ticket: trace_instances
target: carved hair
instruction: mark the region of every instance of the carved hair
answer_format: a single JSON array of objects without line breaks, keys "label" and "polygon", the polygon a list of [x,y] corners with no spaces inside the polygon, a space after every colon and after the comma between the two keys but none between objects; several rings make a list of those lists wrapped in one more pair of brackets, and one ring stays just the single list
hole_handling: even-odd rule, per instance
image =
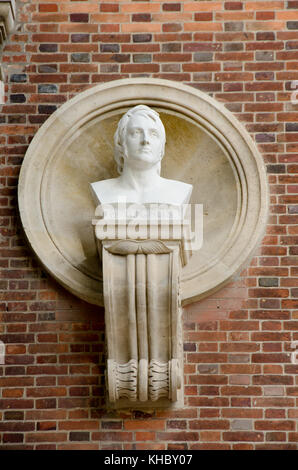
[{"label": "carved hair", "polygon": [[[127,156],[125,141],[126,131],[129,119],[133,116],[137,114],[141,115],[149,119],[152,119],[156,124],[159,131],[162,142],[162,149],[161,153],[160,160],[163,158],[164,154],[166,139],[165,130],[162,122],[157,112],[147,106],[143,105],[137,105],[125,113],[120,120],[116,131],[114,137],[114,157],[117,164],[117,169],[120,175],[123,172],[124,161]],[[158,168],[158,173],[160,173],[160,162]]]}]

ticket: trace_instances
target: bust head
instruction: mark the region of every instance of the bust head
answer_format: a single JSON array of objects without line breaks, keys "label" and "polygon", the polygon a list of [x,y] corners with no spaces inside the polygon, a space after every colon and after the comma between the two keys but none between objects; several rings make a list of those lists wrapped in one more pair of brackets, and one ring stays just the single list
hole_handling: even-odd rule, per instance
[{"label": "bust head", "polygon": [[164,155],[166,138],[164,127],[157,112],[145,105],[139,105],[132,108],[121,117],[114,138],[115,151],[114,156],[121,177],[112,178],[91,183],[91,191],[96,204],[113,204],[124,200],[130,203],[144,204],[149,203],[156,203],[178,205],[184,204],[188,202],[191,194],[192,186],[183,182],[169,179],[160,176],[161,161]]},{"label": "bust head", "polygon": [[123,115],[119,122],[114,138],[114,142],[115,148],[114,155],[117,165],[118,173],[122,173],[125,162],[133,162],[144,166],[154,164],[157,166],[158,173],[160,173],[160,162],[164,155],[164,151],[166,139],[164,127],[158,113],[147,106],[143,105],[138,105],[131,109]]}]

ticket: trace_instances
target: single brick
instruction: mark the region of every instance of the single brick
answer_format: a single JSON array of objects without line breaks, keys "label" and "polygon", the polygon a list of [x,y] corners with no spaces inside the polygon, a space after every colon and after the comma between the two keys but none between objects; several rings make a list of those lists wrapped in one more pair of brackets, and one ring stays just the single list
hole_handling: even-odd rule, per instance
[{"label": "single brick", "polygon": [[236,430],[243,431],[248,431],[253,430],[253,422],[252,420],[244,419],[236,419],[231,421],[231,430],[234,431],[238,431]]},{"label": "single brick", "polygon": [[137,14],[133,14],[132,17],[132,21],[135,22],[150,22],[151,20],[151,14],[147,13],[139,13]]},{"label": "single brick", "polygon": [[179,43],[166,43],[162,44],[162,52],[181,52],[181,44]]},{"label": "single brick", "polygon": [[244,47],[243,43],[224,43],[224,51],[241,51],[245,48]]},{"label": "single brick", "polygon": [[43,124],[47,118],[47,116],[45,115],[31,115],[30,114],[29,119],[30,124]]},{"label": "single brick", "polygon": [[10,95],[10,102],[13,103],[22,103],[26,102],[26,98],[24,94],[14,94]]},{"label": "single brick", "polygon": [[100,72],[104,74],[107,73],[118,73],[119,71],[119,65],[117,64],[101,64],[100,67]]},{"label": "single brick", "polygon": [[242,1],[229,1],[224,3],[224,9],[227,10],[241,10],[243,9],[243,5]]},{"label": "single brick", "polygon": [[52,114],[55,110],[56,112],[57,106],[53,105],[39,105],[38,108],[38,113],[41,114]]},{"label": "single brick", "polygon": [[58,88],[57,85],[53,84],[39,84],[38,87],[38,93],[42,94],[45,93],[56,93],[58,92]]},{"label": "single brick", "polygon": [[58,7],[57,4],[52,3],[50,4],[40,4],[39,7],[39,11],[42,12],[47,12],[45,13],[52,12],[56,12],[58,11]]},{"label": "single brick", "polygon": [[11,367],[6,367],[5,370],[5,374],[8,376],[21,375],[25,375],[25,367],[21,366],[13,366]]},{"label": "single brick", "polygon": [[55,312],[45,312],[47,313],[42,313],[38,314],[38,321],[48,321],[55,320],[56,316],[55,318]]},{"label": "single brick", "polygon": [[259,278],[259,286],[262,287],[277,287],[279,285],[278,282],[278,278]]},{"label": "single brick", "polygon": [[288,0],[287,3],[287,8],[290,9],[298,9],[298,0]]},{"label": "single brick", "polygon": [[226,22],[224,25],[224,29],[226,32],[230,32],[231,31],[236,32],[243,31],[244,27],[244,23],[242,22],[237,22],[233,21],[235,22]]},{"label": "single brick", "polygon": [[286,169],[285,165],[280,164],[276,164],[270,165],[272,164],[268,165],[267,166],[267,173],[279,174],[280,173],[286,173]]},{"label": "single brick", "polygon": [[[70,82],[73,83],[89,83],[90,79],[90,75],[88,74],[75,74],[70,76]],[[74,88],[75,90],[77,89],[75,88]]]},{"label": "single brick", "polygon": [[111,61],[112,60],[119,63],[125,63],[130,62],[130,54],[115,54],[111,57]]},{"label": "single brick", "polygon": [[218,374],[218,370],[219,370],[218,364],[198,364],[197,368],[199,373],[202,374]]},{"label": "single brick", "polygon": [[211,52],[197,52],[195,53],[194,54],[194,61],[197,62],[208,62],[212,61],[213,57],[213,53]]},{"label": "single brick", "polygon": [[179,3],[164,3],[162,6],[163,11],[181,11],[181,4]]},{"label": "single brick", "polygon": [[183,347],[184,349],[184,351],[196,351],[196,344],[194,343],[184,343]]},{"label": "single brick", "polygon": [[[258,80],[268,80],[273,81],[274,79],[274,72],[266,72],[262,71],[264,72],[256,72],[255,75],[255,79]],[[265,84],[264,86],[266,86]]]},{"label": "single brick", "polygon": [[73,22],[88,23],[89,21],[89,14],[87,13],[74,13],[70,14],[70,21]]},{"label": "single brick", "polygon": [[286,44],[286,49],[289,50],[298,49],[298,41],[287,41]]},{"label": "single brick", "polygon": [[260,143],[263,142],[275,142],[275,136],[274,134],[270,134],[265,133],[261,134],[256,134],[255,136],[256,142]]},{"label": "single brick", "polygon": [[81,62],[86,63],[90,62],[90,54],[88,53],[72,53],[71,56],[71,62]]},{"label": "single brick", "polygon": [[13,434],[4,433],[3,436],[3,443],[16,443],[23,442],[24,438],[24,435],[19,433],[11,433]]},{"label": "single brick", "polygon": [[76,33],[71,35],[71,42],[76,43],[84,43],[89,42],[90,38],[90,35],[86,33]]},{"label": "single brick", "polygon": [[39,48],[40,52],[49,52],[47,53],[53,52],[57,52],[58,48],[58,45],[56,44],[52,44],[42,43],[44,44],[40,44]]},{"label": "single brick", "polygon": [[162,71],[164,72],[168,72],[179,73],[181,71],[181,67],[180,64],[162,64]]},{"label": "single brick", "polygon": [[290,30],[297,30],[298,28],[298,21],[287,21],[287,28]]},{"label": "single brick", "polygon": [[256,51],[256,60],[259,61],[272,61],[274,59],[274,55],[273,51]]},{"label": "single brick", "polygon": [[113,4],[108,4],[102,3],[100,6],[100,11],[103,12],[118,12],[119,10],[119,5],[115,3]]},{"label": "single brick", "polygon": [[79,432],[74,431],[72,432],[70,432],[70,441],[89,441],[90,439],[90,434],[89,432],[85,432],[77,431]]},{"label": "single brick", "polygon": [[263,433],[258,432],[246,431],[248,432],[242,431],[244,432],[224,432],[223,435],[223,440],[226,441],[237,441],[235,442],[244,441],[252,442],[256,441],[259,442],[264,440],[264,438]]},{"label": "single brick", "polygon": [[264,420],[260,421],[255,421],[255,429],[258,430],[268,430],[273,429],[277,431],[278,430],[286,430],[290,431],[295,429],[295,422],[293,421],[279,420],[272,421],[268,420]]},{"label": "single brick", "polygon": [[38,65],[38,72],[41,73],[56,73],[58,69],[57,65],[56,64],[52,64],[46,65],[48,64]]},{"label": "single brick", "polygon": [[259,41],[274,41],[275,39],[275,33],[273,32],[267,31],[265,32],[257,32],[256,36],[256,40]]},{"label": "single brick", "polygon": [[167,428],[170,429],[186,429],[187,427],[187,421],[185,420],[171,420],[167,421]]},{"label": "single brick", "polygon": [[285,441],[286,441],[286,433],[284,432],[270,432],[266,433],[266,441],[270,442]]},{"label": "single brick", "polygon": [[134,34],[133,37],[133,42],[140,43],[144,42],[148,42],[152,41],[152,34]]},{"label": "single brick", "polygon": [[180,432],[158,432],[157,435],[157,440],[164,441],[198,441],[198,433],[196,432],[190,432],[182,431]]},{"label": "single brick", "polygon": [[1,340],[5,343],[33,343],[34,341],[34,335],[30,334],[8,334],[4,335],[1,335]]},{"label": "single brick", "polygon": [[275,14],[274,12],[266,11],[262,12],[260,11],[258,12],[257,10],[256,15],[256,20],[264,20],[262,21],[274,20],[275,16]]},{"label": "single brick", "polygon": [[174,32],[178,32],[182,30],[182,25],[179,23],[166,23],[162,25],[162,31],[166,33]]},{"label": "single brick", "polygon": [[150,54],[134,54],[133,57],[133,62],[136,63],[144,63],[151,62],[152,60],[152,55]]},{"label": "single brick", "polygon": [[108,52],[113,53],[117,53],[120,51],[120,47],[119,44],[100,44],[100,52],[105,53],[105,52],[108,53]]},{"label": "single brick", "polygon": [[229,354],[228,358],[228,362],[231,363],[249,363],[250,361],[250,356],[247,354]]},{"label": "single brick", "polygon": [[101,421],[101,429],[117,429],[121,430],[123,425],[122,422],[122,421],[117,420],[119,421]]},{"label": "single brick", "polygon": [[213,16],[212,12],[206,12],[202,13],[195,13],[195,15],[194,17],[195,21],[212,21]]},{"label": "single brick", "polygon": [[19,420],[23,421],[24,419],[24,412],[22,411],[5,411],[4,414],[4,420],[11,420],[15,421]]},{"label": "single brick", "polygon": [[43,422],[38,422],[37,425],[37,430],[39,431],[43,431],[56,430],[57,428],[56,422],[54,421],[47,421]]},{"label": "single brick", "polygon": [[280,386],[281,387],[274,386],[270,386],[266,387],[267,386],[263,387],[264,392],[264,396],[282,396],[285,394],[284,391],[284,387]]},{"label": "single brick", "polygon": [[10,82],[21,83],[27,82],[27,75],[25,74],[12,74],[10,77]]},{"label": "single brick", "polygon": [[[298,205],[290,205],[289,204],[288,209],[289,214],[298,214]],[[297,247],[293,247],[291,248],[295,248]],[[294,289],[291,290],[294,291]]]}]

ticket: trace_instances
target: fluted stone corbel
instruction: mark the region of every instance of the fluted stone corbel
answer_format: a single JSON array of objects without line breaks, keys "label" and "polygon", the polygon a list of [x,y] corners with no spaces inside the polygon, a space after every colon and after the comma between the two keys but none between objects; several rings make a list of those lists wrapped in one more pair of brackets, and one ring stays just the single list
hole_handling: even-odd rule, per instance
[{"label": "fluted stone corbel", "polygon": [[130,239],[101,239],[100,224],[94,228],[98,249],[102,259],[107,341],[107,359],[106,382],[109,402],[114,406],[151,405],[162,405],[176,404],[178,399],[182,404],[183,360],[180,292],[180,273],[183,263],[183,245],[181,239],[170,240]]}]

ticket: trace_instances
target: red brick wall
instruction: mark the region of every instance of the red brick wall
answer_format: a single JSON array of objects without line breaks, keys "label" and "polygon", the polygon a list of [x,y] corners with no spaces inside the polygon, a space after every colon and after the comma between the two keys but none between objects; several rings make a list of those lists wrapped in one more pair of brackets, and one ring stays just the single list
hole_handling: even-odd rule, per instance
[{"label": "red brick wall", "polygon": [[[297,197],[298,107],[290,102],[292,81],[298,78],[298,1],[119,1],[19,0],[18,28],[6,43],[2,58],[6,71],[6,101],[0,116],[1,173],[0,178],[1,265],[0,338],[6,345],[6,364],[0,367],[0,428],[1,448],[39,449],[297,449],[298,433],[297,425],[298,367],[291,362],[291,341],[298,340],[298,260]],[[271,212],[266,235],[257,254],[239,279],[210,297],[187,308],[184,313],[185,341],[185,409],[178,411],[116,412],[106,411],[104,400],[104,312],[73,297],[46,274],[30,251],[23,236],[17,208],[17,190],[18,176],[23,157],[34,134],[51,113],[73,95],[100,82],[141,75],[177,80],[198,88],[224,103],[245,126],[256,142],[267,166],[271,193]]]}]

